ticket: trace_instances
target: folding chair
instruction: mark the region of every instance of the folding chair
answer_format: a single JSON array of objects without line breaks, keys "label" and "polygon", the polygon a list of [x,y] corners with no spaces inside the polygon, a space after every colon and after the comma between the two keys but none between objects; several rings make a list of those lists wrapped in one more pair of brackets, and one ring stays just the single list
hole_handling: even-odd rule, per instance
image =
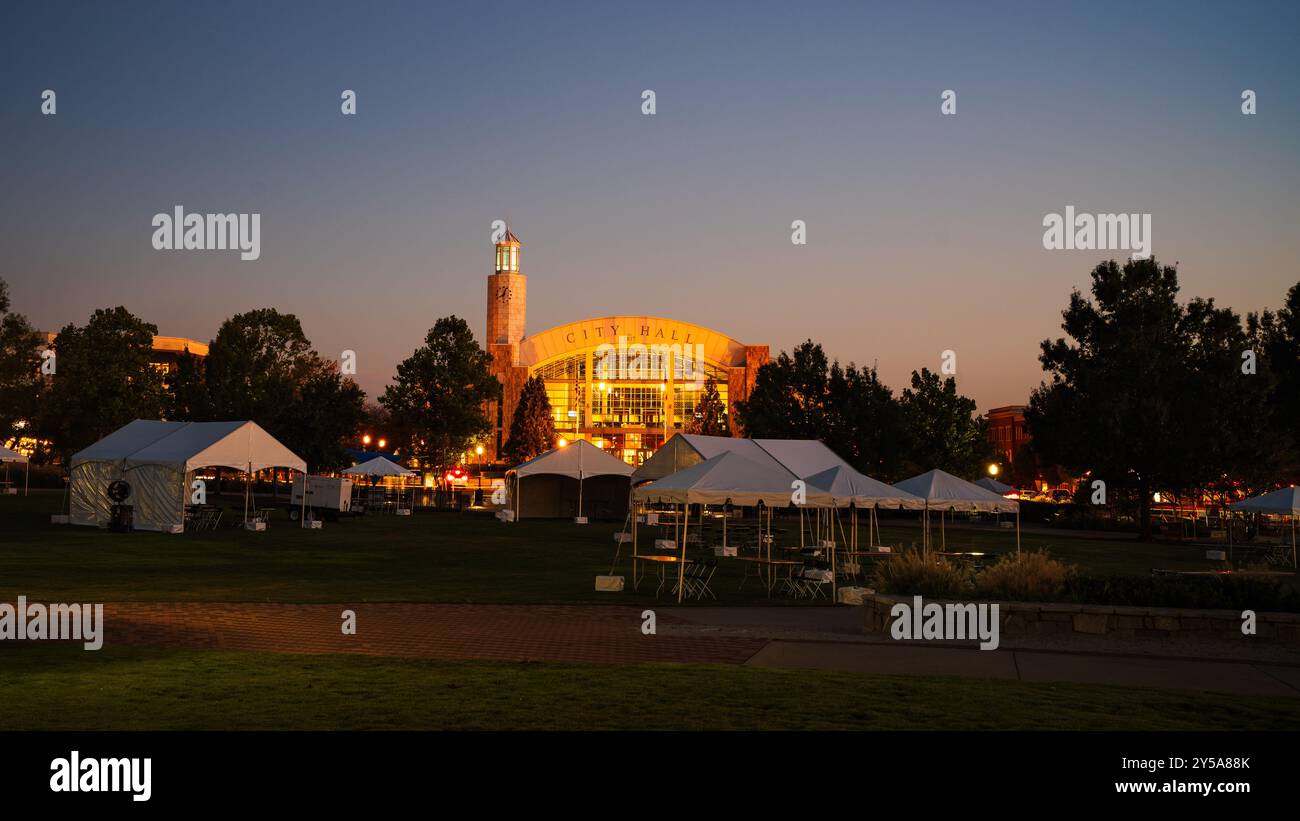
[{"label": "folding chair", "polygon": [[718,568],[718,562],[716,558],[711,558],[697,564],[698,570],[695,576],[695,598],[702,600],[706,594],[713,599],[717,599],[710,586],[712,579]]}]

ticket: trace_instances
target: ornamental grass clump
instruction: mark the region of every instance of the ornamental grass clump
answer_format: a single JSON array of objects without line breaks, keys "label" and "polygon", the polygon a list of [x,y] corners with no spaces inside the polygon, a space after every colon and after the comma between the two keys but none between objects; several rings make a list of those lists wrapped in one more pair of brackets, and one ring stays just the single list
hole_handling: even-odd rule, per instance
[{"label": "ornamental grass clump", "polygon": [[1059,600],[1064,596],[1069,582],[1077,572],[1074,567],[1051,558],[1049,554],[1044,552],[1027,552],[1006,556],[976,575],[974,581],[975,593],[980,598],[1010,601],[1037,601],[1050,602]]},{"label": "ornamental grass clump", "polygon": [[878,592],[892,595],[921,596],[925,598],[948,599],[958,599],[970,592],[971,582],[968,572],[940,557],[927,557],[916,551],[903,551],[890,560],[879,563],[875,573],[875,585]]}]

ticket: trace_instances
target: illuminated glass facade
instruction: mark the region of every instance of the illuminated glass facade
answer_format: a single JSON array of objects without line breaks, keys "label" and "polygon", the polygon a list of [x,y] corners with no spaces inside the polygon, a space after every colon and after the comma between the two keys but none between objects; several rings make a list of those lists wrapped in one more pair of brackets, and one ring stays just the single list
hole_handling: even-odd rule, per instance
[{"label": "illuminated glass facade", "polygon": [[530,370],[545,381],[558,435],[568,441],[585,438],[635,466],[641,464],[673,433],[685,430],[704,391],[706,379],[714,378],[723,408],[728,408],[728,367],[707,361],[691,363],[669,354],[650,364],[640,362],[601,367],[600,350],[587,350],[540,363]]}]

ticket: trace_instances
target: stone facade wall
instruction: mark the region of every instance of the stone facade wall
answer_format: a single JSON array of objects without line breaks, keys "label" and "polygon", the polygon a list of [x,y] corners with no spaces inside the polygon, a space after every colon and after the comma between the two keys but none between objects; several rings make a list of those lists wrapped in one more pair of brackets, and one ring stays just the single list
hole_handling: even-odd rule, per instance
[{"label": "stone facade wall", "polygon": [[736,413],[736,403],[747,399],[752,391],[756,382],[758,369],[770,361],[769,345],[751,345],[745,347],[745,366],[730,367],[728,375],[728,419],[730,432],[733,437],[741,437],[745,435]]},{"label": "stone facade wall", "polygon": [[[1008,602],[999,602],[1000,635],[1003,639],[1021,636],[1042,636],[1065,637],[1071,634],[1125,638],[1160,638],[1198,636],[1216,639],[1241,639],[1243,622],[1239,611],[1165,608],[1116,607],[1099,605]],[[1280,613],[1257,613],[1255,640],[1275,641],[1300,647],[1300,614]],[[875,594],[864,597],[865,633],[888,633],[892,607],[900,601],[912,605],[913,597]],[[944,604],[948,602],[926,599],[925,603]]]}]

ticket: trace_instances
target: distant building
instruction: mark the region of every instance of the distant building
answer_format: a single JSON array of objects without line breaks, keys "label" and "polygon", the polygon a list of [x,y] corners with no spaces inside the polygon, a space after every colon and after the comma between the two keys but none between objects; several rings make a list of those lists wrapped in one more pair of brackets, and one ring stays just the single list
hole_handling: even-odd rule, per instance
[{"label": "distant building", "polygon": [[707,379],[714,380],[733,435],[740,435],[734,405],[750,396],[760,366],[770,361],[767,345],[747,345],[711,329],[686,322],[658,317],[623,315],[584,319],[530,335],[525,333],[527,280],[520,268],[520,240],[509,230],[495,247],[495,271],[488,276],[486,346],[493,359],[493,372],[503,385],[503,401],[491,403],[487,411],[494,428],[483,445],[485,461],[495,461],[509,433],[513,414],[525,381],[538,373],[544,378],[558,435],[563,441],[587,440],[630,464],[639,465],[691,420]]},{"label": "distant building", "polygon": [[[195,340],[181,337],[161,336],[153,336],[150,362],[151,366],[163,375],[165,385],[168,376],[177,370],[179,357],[186,352],[201,359],[208,357],[209,345]],[[57,332],[43,332],[44,347],[51,345],[57,336]]]},{"label": "distant building", "polygon": [[999,459],[1008,467],[1013,466],[1017,457],[1023,447],[1031,444],[1031,438],[1025,427],[1025,417],[1026,405],[1010,405],[991,409],[987,412],[988,426],[987,435],[997,453]]}]

